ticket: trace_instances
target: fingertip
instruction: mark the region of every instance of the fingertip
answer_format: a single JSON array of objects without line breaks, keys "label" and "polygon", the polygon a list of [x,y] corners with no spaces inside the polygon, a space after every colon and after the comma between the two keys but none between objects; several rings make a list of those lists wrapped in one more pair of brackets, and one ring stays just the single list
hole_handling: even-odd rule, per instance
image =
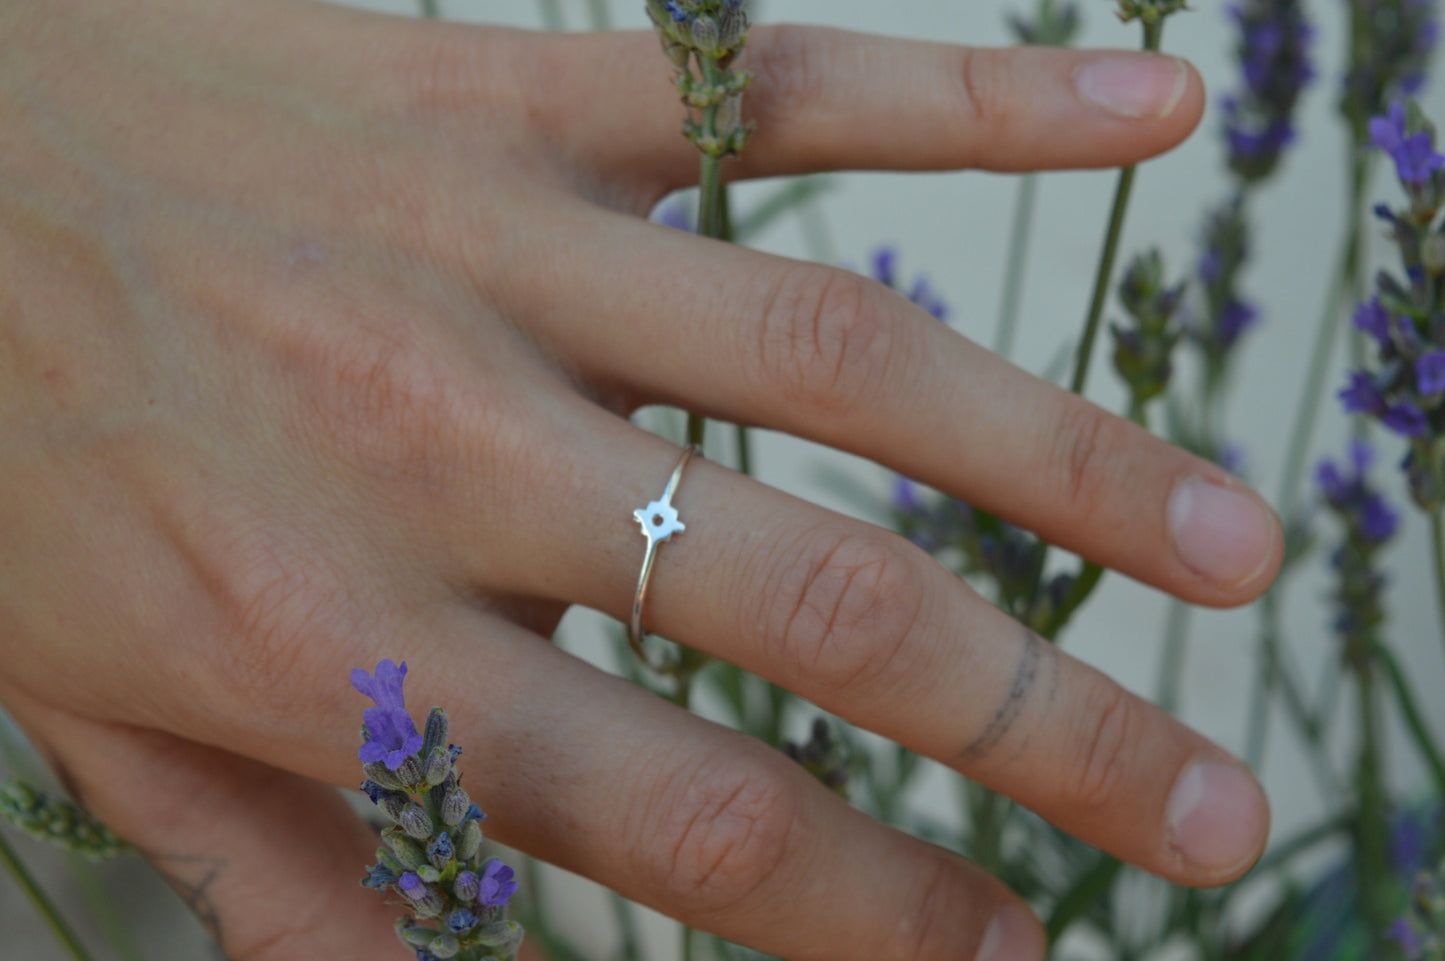
[{"label": "fingertip", "polygon": [[1202,758],[1189,763],[1177,777],[1166,806],[1166,835],[1169,845],[1183,865],[1185,883],[1200,886],[1224,884],[1240,877],[1255,864],[1266,846],[1270,821],[1269,803],[1260,784],[1250,771],[1234,759]]},{"label": "fingertip", "polygon": [[1083,106],[1115,122],[1124,122],[1132,127],[1147,125],[1173,134],[1171,145],[1183,139],[1196,127],[1203,112],[1204,86],[1198,71],[1186,60],[1171,55],[1133,51],[1101,51],[1083,54],[1072,73],[1074,90]]},{"label": "fingertip", "polygon": [[1177,480],[1166,504],[1167,528],[1177,559],[1190,571],[1217,591],[1222,605],[1243,604],[1257,597],[1272,583],[1283,561],[1283,531],[1277,515],[1255,491],[1235,482],[1223,483],[1197,475],[1190,475]]}]

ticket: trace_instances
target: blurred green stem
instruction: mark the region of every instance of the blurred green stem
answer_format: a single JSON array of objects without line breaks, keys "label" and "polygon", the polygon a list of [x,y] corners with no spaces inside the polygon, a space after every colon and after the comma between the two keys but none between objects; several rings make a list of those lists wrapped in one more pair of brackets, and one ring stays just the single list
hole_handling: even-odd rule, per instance
[{"label": "blurred green stem", "polygon": [[609,7],[607,0],[588,0],[591,27],[595,31],[606,31],[612,29],[612,24]]},{"label": "blurred green stem", "polygon": [[1123,866],[1122,862],[1108,855],[1101,853],[1095,865],[1080,877],[1070,889],[1057,902],[1044,923],[1050,942],[1054,941],[1099,898],[1108,892]]},{"label": "blurred green stem", "polygon": [[25,894],[57,939],[75,961],[92,961],[91,957],[59,913],[55,905],[40,887],[4,836],[0,833],[0,860],[12,876],[21,890]]},{"label": "blurred green stem", "polygon": [[1445,512],[1437,507],[1431,516],[1432,540],[1432,551],[1436,578],[1435,591],[1441,622],[1441,638],[1445,641]]},{"label": "blurred green stem", "polygon": [[1192,608],[1183,602],[1175,599],[1170,601],[1166,622],[1164,646],[1157,690],[1158,703],[1165,711],[1176,713],[1179,702],[1179,695],[1188,640],[1188,631]]},{"label": "blurred green stem", "polygon": [[1388,832],[1386,804],[1381,768],[1381,747],[1377,701],[1372,666],[1363,655],[1353,666],[1358,680],[1360,737],[1357,771],[1359,799],[1359,819],[1357,825],[1357,875],[1364,908],[1372,933],[1381,934],[1392,920],[1388,902],[1389,892]]},{"label": "blurred green stem", "polygon": [[993,352],[1006,359],[1010,356],[1014,345],[1019,318],[1026,270],[1026,261],[1033,221],[1039,176],[1028,173],[1020,180],[1016,196],[1008,250],[1007,270]]},{"label": "blurred green stem", "polygon": [[538,0],[544,28],[551,31],[562,31],[565,27],[560,0]]},{"label": "blurred green stem", "polygon": [[1445,759],[1430,733],[1428,723],[1421,713],[1406,676],[1392,652],[1385,644],[1381,643],[1376,645],[1373,653],[1377,661],[1384,667],[1387,678],[1396,696],[1396,701],[1411,734],[1436,783],[1436,790],[1441,798],[1445,798]]}]

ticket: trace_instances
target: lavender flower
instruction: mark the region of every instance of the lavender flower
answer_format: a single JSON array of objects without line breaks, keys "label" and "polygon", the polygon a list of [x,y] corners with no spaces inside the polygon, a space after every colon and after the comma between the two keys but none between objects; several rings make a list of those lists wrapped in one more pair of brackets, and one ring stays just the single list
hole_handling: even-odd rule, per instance
[{"label": "lavender flower", "polygon": [[900,282],[897,269],[898,254],[896,248],[889,246],[881,246],[870,257],[870,276],[882,284],[903,294],[912,302],[939,320],[946,322],[951,312],[950,307],[934,289],[926,275],[919,274],[906,290]]},{"label": "lavender flower", "polygon": [[1409,208],[1396,210],[1385,207],[1376,211],[1391,227],[1390,236],[1400,253],[1404,279],[1383,271],[1377,277],[1375,294],[1356,310],[1353,325],[1368,336],[1375,361],[1364,369],[1350,371],[1348,383],[1339,394],[1347,412],[1369,416],[1410,443],[1404,466],[1414,501],[1427,512],[1445,505],[1445,296],[1445,234],[1435,220],[1445,200],[1445,178],[1438,174],[1445,160],[1435,149],[1435,131],[1412,102],[1396,102],[1385,115],[1369,121],[1373,145],[1390,154],[1409,199]]},{"label": "lavender flower", "polygon": [[1284,148],[1294,140],[1293,115],[1301,92],[1314,77],[1309,51],[1314,31],[1305,18],[1301,0],[1243,0],[1228,7],[1229,14],[1239,28],[1238,54],[1244,81],[1243,90],[1223,98],[1222,105],[1230,168],[1246,183],[1264,179],[1276,169]]},{"label": "lavender flower", "polygon": [[1336,614],[1334,626],[1344,645],[1347,660],[1368,659],[1374,646],[1376,629],[1384,620],[1382,597],[1386,582],[1377,569],[1375,556],[1392,539],[1398,528],[1399,517],[1369,480],[1368,475],[1376,457],[1372,449],[1365,441],[1356,440],[1351,444],[1348,461],[1342,465],[1328,459],[1320,463],[1315,476],[1317,487],[1326,506],[1342,523],[1345,535],[1330,558],[1337,580],[1334,595]]},{"label": "lavender flower", "polygon": [[361,669],[352,670],[351,685],[359,692],[375,701],[377,706],[366,710],[362,716],[367,737],[357,756],[364,762],[381,762],[392,771],[399,770],[407,756],[418,751],[422,745],[422,737],[406,710],[402,688],[407,669],[405,662],[398,666],[388,658],[377,664],[374,676]]},{"label": "lavender flower", "polygon": [[17,780],[9,780],[0,785],[0,818],[7,820],[33,839],[50,842],[94,861],[109,859],[132,850],[127,843],[87,811],[71,802],[51,797],[45,793]]},{"label": "lavender flower", "polygon": [[1394,921],[1385,936],[1399,947],[1406,961],[1445,961],[1445,862],[1434,872],[1420,872],[1414,884],[1410,906],[1406,913]]},{"label": "lavender flower", "polygon": [[826,720],[820,717],[814,720],[808,741],[802,744],[786,739],[782,745],[784,753],[830,790],[846,799],[848,795],[849,761],[843,744],[833,736]]},{"label": "lavender flower", "polygon": [[1438,38],[1439,30],[1433,0],[1348,0],[1352,25],[1349,63],[1340,108],[1354,128],[1356,141],[1362,144],[1367,141],[1369,120],[1383,112],[1389,102],[1403,95],[1414,95],[1423,84],[1429,59]]},{"label": "lavender flower", "polygon": [[[425,736],[419,735],[405,707],[402,687],[407,667],[384,659],[373,674],[354,670],[351,683],[378,705],[365,711],[363,759],[369,776],[361,789],[394,823],[380,832],[383,843],[361,884],[383,892],[393,890],[403,897],[413,916],[397,923],[397,935],[421,959],[461,958],[467,961],[512,961],[523,938],[521,926],[506,919],[506,905],[518,888],[512,868],[493,857],[480,866],[483,814],[460,785],[461,776],[454,767],[461,750],[445,741],[451,725],[445,711],[434,707],[427,717]],[[397,736],[402,745],[381,752],[365,750],[383,737]],[[402,754],[393,765],[391,754]],[[388,763],[375,763],[384,755]]]},{"label": "lavender flower", "polygon": [[685,135],[707,156],[718,158],[740,153],[751,134],[751,127],[741,121],[741,98],[751,81],[751,75],[732,69],[731,64],[746,42],[748,20],[743,0],[647,0],[646,8],[660,38],[665,54],[678,70],[677,91],[686,107],[700,112],[696,118],[690,114],[685,126]]},{"label": "lavender flower", "polygon": [[1445,165],[1445,157],[1435,152],[1433,131],[1421,130],[1412,134],[1406,106],[1402,100],[1391,103],[1387,116],[1371,118],[1368,125],[1371,143],[1388,154],[1394,162],[1399,179],[1409,189],[1419,189],[1428,183],[1436,171]]},{"label": "lavender flower", "polygon": [[1208,213],[1202,235],[1202,251],[1196,272],[1199,282],[1200,306],[1184,316],[1184,329],[1190,341],[1203,355],[1206,381],[1212,393],[1222,383],[1235,350],[1244,335],[1259,324],[1259,310],[1241,297],[1238,288],[1238,275],[1249,255],[1249,231],[1244,209],[1245,193],[1241,192]]},{"label": "lavender flower", "polygon": [[1183,333],[1176,317],[1184,295],[1185,283],[1166,286],[1164,259],[1156,248],[1134,259],[1127,269],[1119,289],[1120,299],[1131,320],[1129,326],[1110,324],[1115,341],[1114,365],[1131,392],[1131,406],[1137,417],[1142,418],[1145,405],[1167,389],[1173,370],[1172,354]]},{"label": "lavender flower", "polygon": [[1077,3],[1070,2],[1057,3],[1053,0],[1040,0],[1036,14],[1032,20],[1013,14],[1008,15],[1007,19],[1019,42],[1026,45],[1055,46],[1061,47],[1070,46],[1081,25],[1081,19]]}]

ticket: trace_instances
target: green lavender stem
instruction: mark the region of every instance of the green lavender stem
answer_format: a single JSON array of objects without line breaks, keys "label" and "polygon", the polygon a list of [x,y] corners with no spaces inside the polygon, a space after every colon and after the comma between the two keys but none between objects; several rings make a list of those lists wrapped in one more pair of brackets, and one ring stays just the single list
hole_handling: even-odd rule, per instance
[{"label": "green lavender stem", "polygon": [[1421,713],[1407,678],[1390,649],[1383,644],[1377,644],[1372,654],[1384,670],[1395,696],[1396,703],[1419,750],[1436,783],[1436,791],[1445,799],[1445,759],[1430,732],[1427,722]]},{"label": "green lavender stem", "polygon": [[1432,551],[1436,581],[1435,587],[1437,603],[1441,620],[1442,640],[1445,640],[1445,518],[1440,507],[1431,514],[1432,542]]},{"label": "green lavender stem", "polygon": [[1098,899],[1110,889],[1123,866],[1119,860],[1101,853],[1095,865],[1078,879],[1074,884],[1057,902],[1045,922],[1045,926],[1050,942],[1054,941]]},{"label": "green lavender stem", "polygon": [[92,961],[91,957],[58,911],[54,904],[40,887],[4,836],[0,834],[0,859],[57,939],[75,961]]},{"label": "green lavender stem", "polygon": [[542,18],[545,29],[552,31],[562,31],[565,27],[560,0],[538,0]]},{"label": "green lavender stem", "polygon": [[1160,707],[1171,713],[1177,712],[1188,640],[1188,629],[1192,609],[1186,604],[1177,600],[1171,600],[1167,614],[1163,653],[1157,689],[1157,700]]},{"label": "green lavender stem", "polygon": [[1034,216],[1038,181],[1037,175],[1029,174],[1021,179],[1016,196],[1008,250],[1007,271],[993,350],[999,357],[1008,358],[1012,351],[1018,326],[1026,268],[1026,259]]},{"label": "green lavender stem", "polygon": [[[1091,358],[1112,279],[1137,166],[1128,166],[1120,172],[1096,275],[1082,340],[1079,348],[1070,387],[1073,393],[1082,395],[1087,382]],[[1068,599],[1045,635],[1051,639],[1065,626],[1074,612],[1086,601],[1103,577],[1103,568],[1091,562],[1084,562]],[[1163,20],[1152,22],[1144,21],[1144,50],[1158,52],[1162,40]],[[1037,598],[1047,566],[1047,545],[1041,552],[1032,594]]]},{"label": "green lavender stem", "polygon": [[1366,914],[1373,932],[1383,932],[1391,920],[1389,905],[1384,903],[1389,872],[1387,847],[1386,802],[1381,771],[1378,707],[1372,666],[1363,659],[1355,667],[1359,689],[1360,741],[1357,769],[1359,800],[1359,815],[1356,856],[1359,885]]},{"label": "green lavender stem", "polygon": [[588,0],[591,27],[595,31],[605,31],[613,28],[607,0]]}]

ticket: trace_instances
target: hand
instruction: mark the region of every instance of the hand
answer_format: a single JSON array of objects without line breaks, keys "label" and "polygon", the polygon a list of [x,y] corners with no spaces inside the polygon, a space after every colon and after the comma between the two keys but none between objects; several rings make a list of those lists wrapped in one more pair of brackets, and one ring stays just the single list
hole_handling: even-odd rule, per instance
[{"label": "hand", "polygon": [[[290,0],[55,0],[0,9],[0,418],[0,698],[84,801],[190,894],[233,960],[396,957],[387,908],[356,884],[375,840],[324,784],[354,787],[361,698],[348,687],[349,669],[405,657],[414,713],[443,704],[494,836],[700,927],[796,961],[972,957],[988,935],[999,960],[1042,956],[1039,925],[1005,887],[957,857],[871,822],[768,747],[684,713],[555,649],[545,639],[569,603],[627,617],[643,546],[631,511],[659,494],[678,452],[625,419],[653,402],[795,433],[866,456],[1037,531],[1048,539],[1197,604],[1236,605],[1259,594],[1280,564],[1281,534],[1265,504],[1218,469],[1002,362],[883,288],[844,271],[751,252],[646,224],[640,214],[697,173],[664,62],[651,35],[557,36],[404,21]],[[688,531],[665,547],[650,588],[649,628],[747,669],[967,774],[1121,858],[1184,884],[1220,884],[1249,867],[1267,835],[1266,803],[1243,766],[1166,715],[1017,626],[901,538],[788,497],[707,461],[693,463],[676,498]],[[795,27],[758,27],[746,53],[759,134],[730,174],[745,178],[842,168],[1014,170],[1132,163],[1178,143],[1198,121],[1204,94],[1194,70],[1171,58],[1034,49],[978,51]]]}]

